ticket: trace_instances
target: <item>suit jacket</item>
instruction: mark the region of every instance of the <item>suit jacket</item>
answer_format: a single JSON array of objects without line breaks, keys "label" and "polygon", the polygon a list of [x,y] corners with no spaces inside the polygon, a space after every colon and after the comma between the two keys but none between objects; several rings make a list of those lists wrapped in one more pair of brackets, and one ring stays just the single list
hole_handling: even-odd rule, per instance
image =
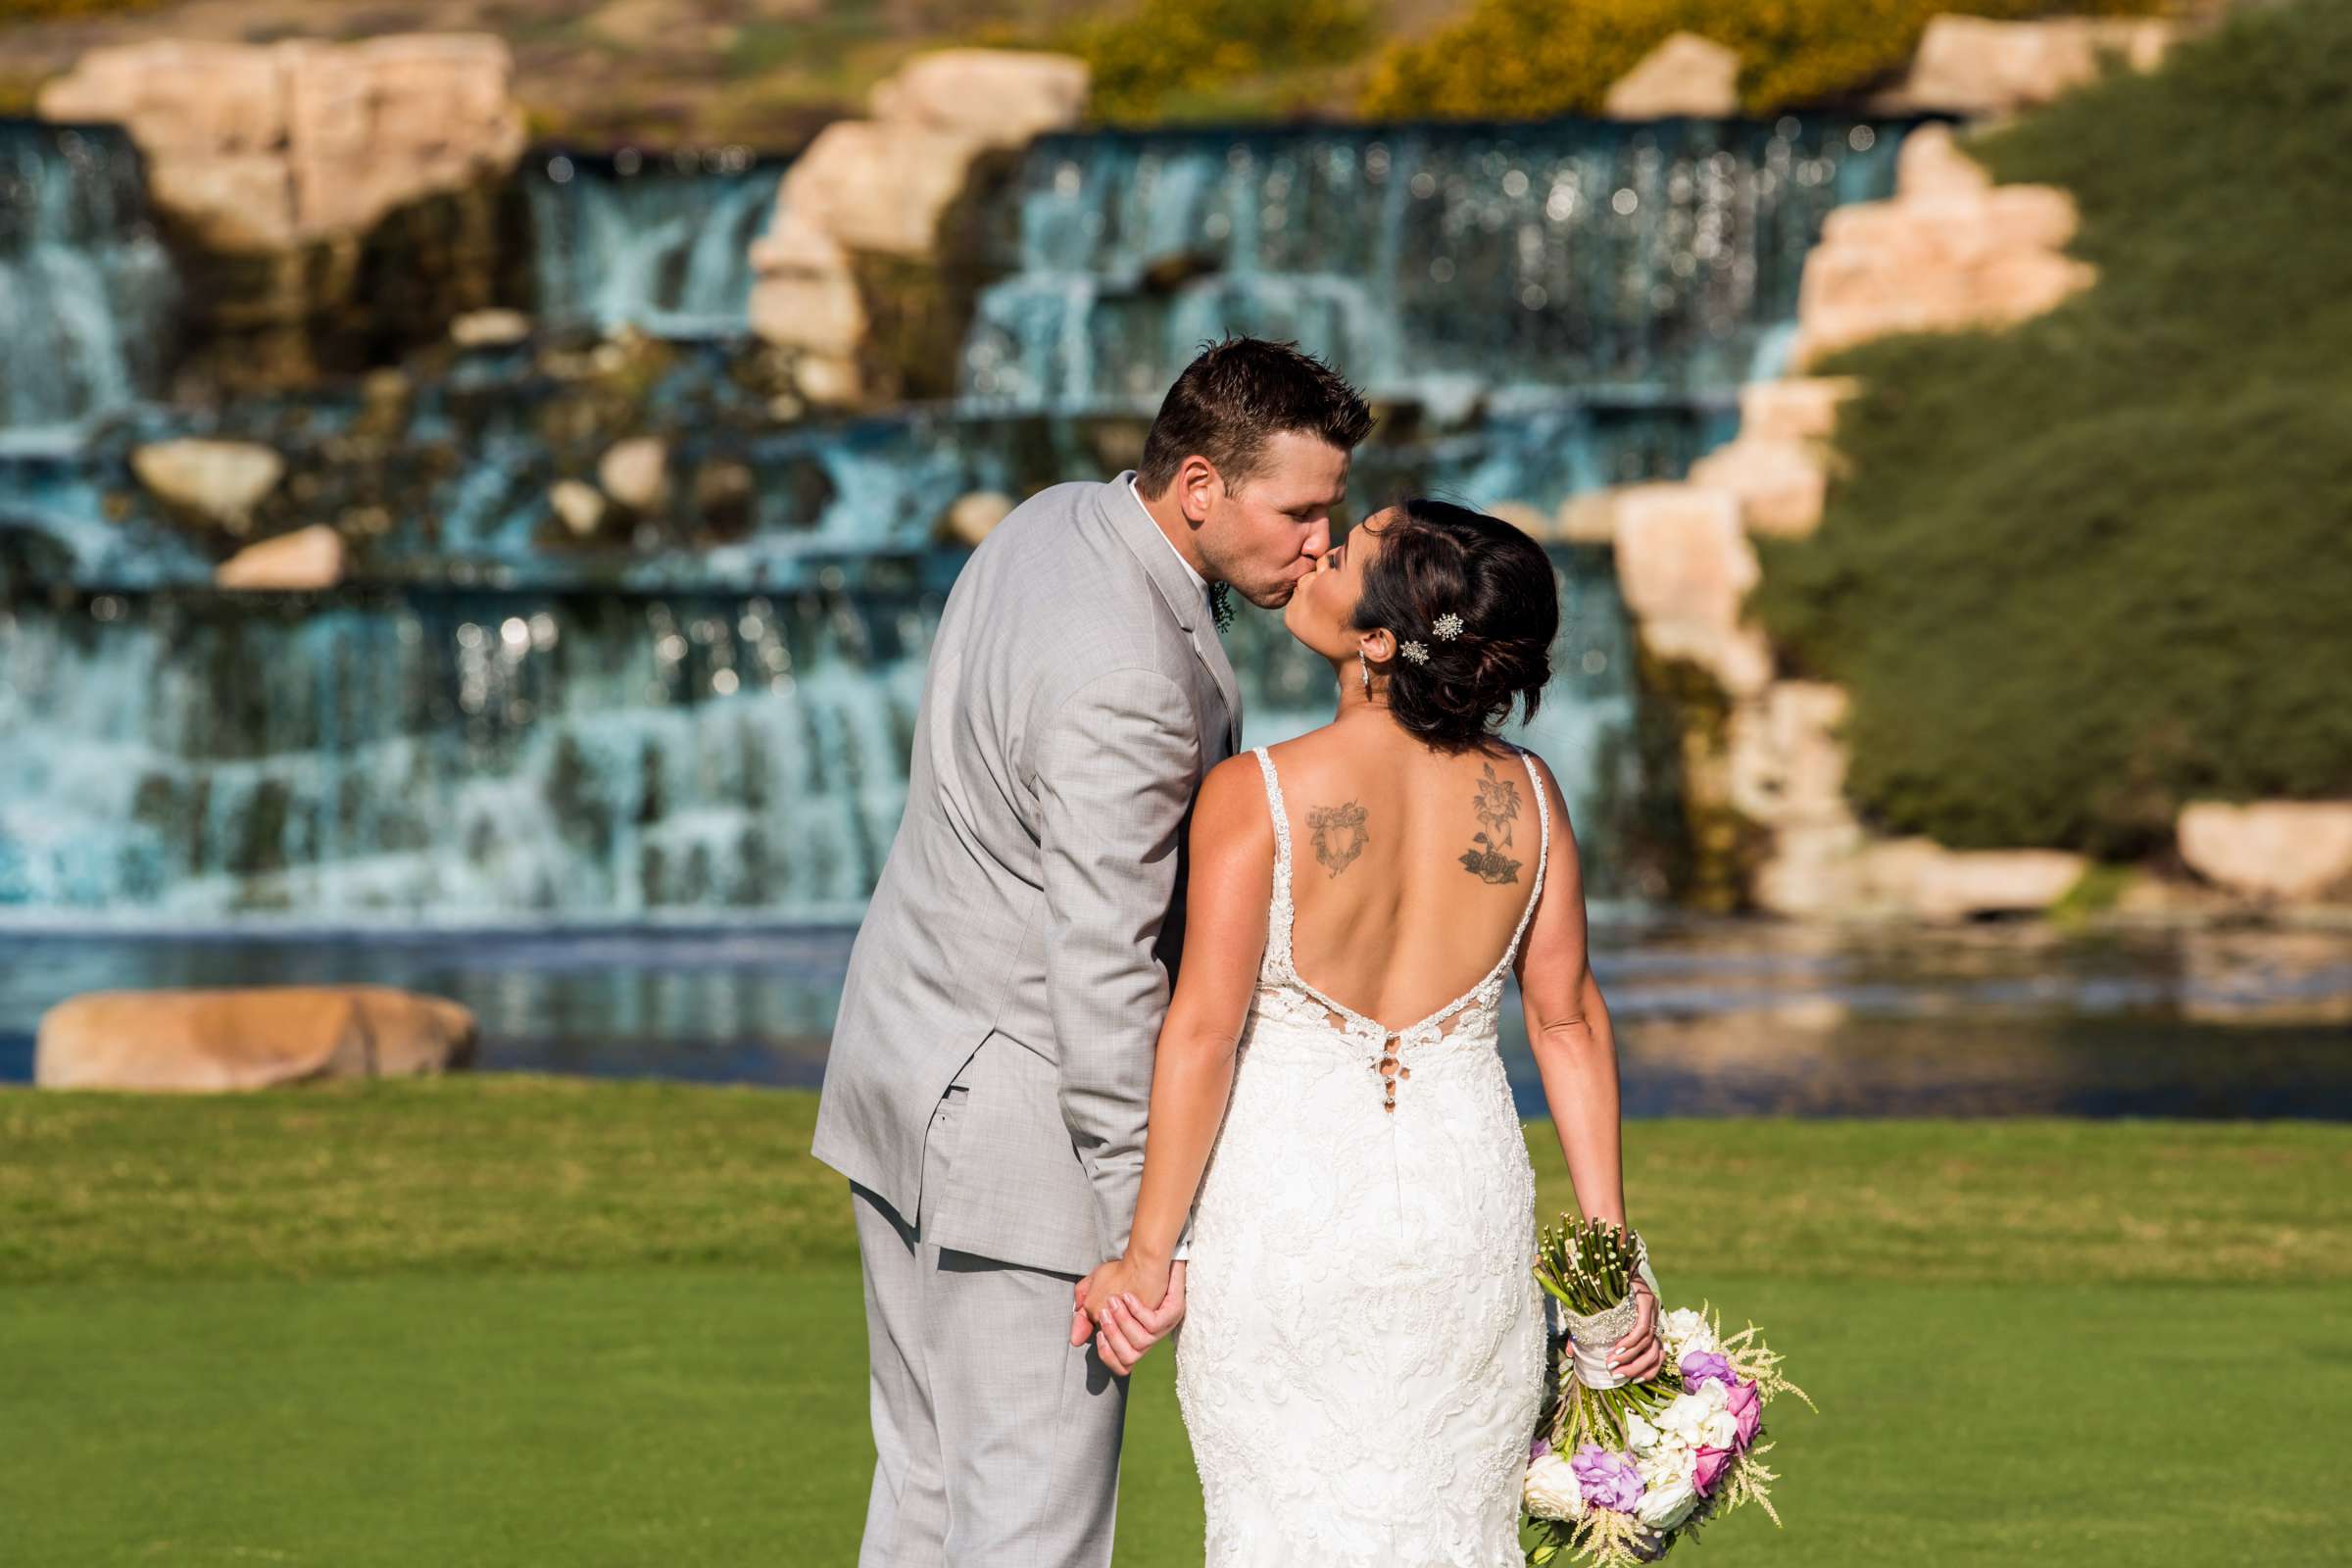
[{"label": "suit jacket", "polygon": [[1078,1274],[1122,1250],[1140,1183],[1153,1054],[1181,944],[1184,843],[1194,797],[1206,771],[1239,749],[1240,696],[1200,587],[1129,492],[1125,473],[1112,482],[1057,485],[1029,500],[995,528],[958,575],[942,614],[915,721],[906,808],[853,951],[825,1074],[813,1154],[912,1220],[926,1206],[921,1188],[926,1128],[951,1083],[967,1086],[951,1191],[930,1196],[938,1245],[1021,1266]]}]

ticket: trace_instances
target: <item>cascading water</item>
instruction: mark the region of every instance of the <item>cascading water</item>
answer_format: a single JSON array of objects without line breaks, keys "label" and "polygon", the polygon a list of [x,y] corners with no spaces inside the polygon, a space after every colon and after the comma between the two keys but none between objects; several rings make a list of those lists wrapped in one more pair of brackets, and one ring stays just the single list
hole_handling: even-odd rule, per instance
[{"label": "cascading water", "polygon": [[151,222],[140,162],[128,139],[116,129],[0,121],[0,439],[19,440],[60,430],[91,415],[121,408],[159,390],[172,348],[175,293],[171,262]]},{"label": "cascading water", "polygon": [[769,221],[782,166],[731,146],[710,152],[651,156],[627,149],[606,158],[560,151],[533,155],[518,173],[531,220],[536,312],[546,321],[609,328],[628,323],[662,337],[718,336],[746,331],[752,280],[749,247]]},{"label": "cascading water", "polygon": [[[354,550],[349,589],[263,600],[213,593],[210,566],[226,548],[128,481],[130,446],[173,429],[147,410],[70,449],[0,456],[0,910],[30,921],[536,924],[707,917],[841,918],[859,906],[895,826],[924,649],[962,554],[939,529],[956,496],[1103,476],[1197,341],[1234,329],[1300,336],[1367,384],[1388,407],[1353,472],[1361,504],[1411,491],[1542,510],[1605,484],[1672,476],[1733,431],[1732,394],[1786,327],[1801,255],[1833,202],[1884,193],[1894,136],[1843,121],[1794,125],[1526,126],[1054,138],[1028,155],[1003,263],[965,342],[961,403],[864,419],[778,426],[716,341],[659,348],[600,383],[596,353],[480,350],[406,389],[393,416],[349,393],[240,401],[202,420],[203,433],[264,441],[288,461],[258,527],[335,520]],[[544,317],[701,333],[741,305],[741,254],[772,198],[773,167],[633,174],[579,162],[559,181],[544,160],[528,172]],[[1556,548],[1569,612],[1544,711],[1524,737],[1554,762],[1592,848],[1642,799],[1630,633],[1604,550]],[[555,517],[550,487],[594,471],[615,404],[666,441],[671,480],[663,500],[578,532]],[[1255,744],[1299,732],[1329,712],[1330,674],[1259,614],[1229,636]],[[1587,868],[1594,892],[1640,891],[1604,850]]]},{"label": "cascading water", "polygon": [[1576,121],[1510,126],[1150,132],[1046,138],[1032,149],[1019,175],[1011,274],[983,294],[961,371],[970,396],[1031,408],[1152,402],[1202,342],[1233,330],[1296,340],[1333,360],[1376,397],[1433,397],[1522,385],[1593,397],[1717,395],[1752,375],[1793,310],[1801,261],[1830,206],[1886,193],[1895,139],[1871,122],[1787,119],[1776,124],[1685,121],[1637,125]]}]

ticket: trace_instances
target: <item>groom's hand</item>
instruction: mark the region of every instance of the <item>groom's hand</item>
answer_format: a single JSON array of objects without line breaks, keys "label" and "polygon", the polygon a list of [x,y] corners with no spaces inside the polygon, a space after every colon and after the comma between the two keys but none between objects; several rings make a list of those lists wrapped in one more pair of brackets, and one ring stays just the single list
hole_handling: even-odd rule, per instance
[{"label": "groom's hand", "polygon": [[1115,1374],[1128,1375],[1152,1348],[1175,1329],[1184,1316],[1187,1264],[1178,1260],[1169,1270],[1165,1292],[1157,1305],[1148,1305],[1132,1291],[1102,1288],[1117,1283],[1102,1276],[1113,1272],[1110,1264],[1078,1286],[1071,1332],[1072,1347],[1084,1345],[1091,1334],[1099,1356]]}]

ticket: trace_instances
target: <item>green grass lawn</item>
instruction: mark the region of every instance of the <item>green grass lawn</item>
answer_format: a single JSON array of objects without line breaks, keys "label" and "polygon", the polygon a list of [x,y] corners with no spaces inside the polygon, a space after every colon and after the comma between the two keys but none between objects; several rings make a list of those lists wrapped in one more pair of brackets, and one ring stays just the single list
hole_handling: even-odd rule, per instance
[{"label": "green grass lawn", "polygon": [[[842,1186],[807,1159],[809,1097],[749,1091],[486,1078],[209,1101],[0,1094],[0,1564],[827,1564],[853,1560],[867,1468],[858,1291]],[[1786,1532],[1746,1516],[1708,1536],[1707,1560],[1735,1563],[2010,1563],[2030,1553],[2081,1564],[2340,1563],[2352,1515],[2337,1477],[2352,1386],[2352,1129],[2158,1124],[1661,1122],[1629,1129],[1629,1192],[1676,1298],[1704,1297],[1764,1322],[1824,1412],[1779,1419]],[[1162,1354],[1139,1380],[1122,1494],[1121,1563],[1197,1562],[1200,1511]],[[1557,1151],[1533,1127],[1547,1206],[1563,1201]]]}]

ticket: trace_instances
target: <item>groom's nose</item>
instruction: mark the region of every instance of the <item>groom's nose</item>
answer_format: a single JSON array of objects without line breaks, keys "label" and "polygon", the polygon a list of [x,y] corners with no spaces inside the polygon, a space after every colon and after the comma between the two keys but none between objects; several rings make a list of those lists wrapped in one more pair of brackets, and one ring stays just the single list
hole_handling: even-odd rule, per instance
[{"label": "groom's nose", "polygon": [[1330,549],[1331,527],[1329,518],[1325,517],[1314,524],[1310,529],[1306,540],[1302,547],[1302,554],[1311,562],[1320,560]]}]

